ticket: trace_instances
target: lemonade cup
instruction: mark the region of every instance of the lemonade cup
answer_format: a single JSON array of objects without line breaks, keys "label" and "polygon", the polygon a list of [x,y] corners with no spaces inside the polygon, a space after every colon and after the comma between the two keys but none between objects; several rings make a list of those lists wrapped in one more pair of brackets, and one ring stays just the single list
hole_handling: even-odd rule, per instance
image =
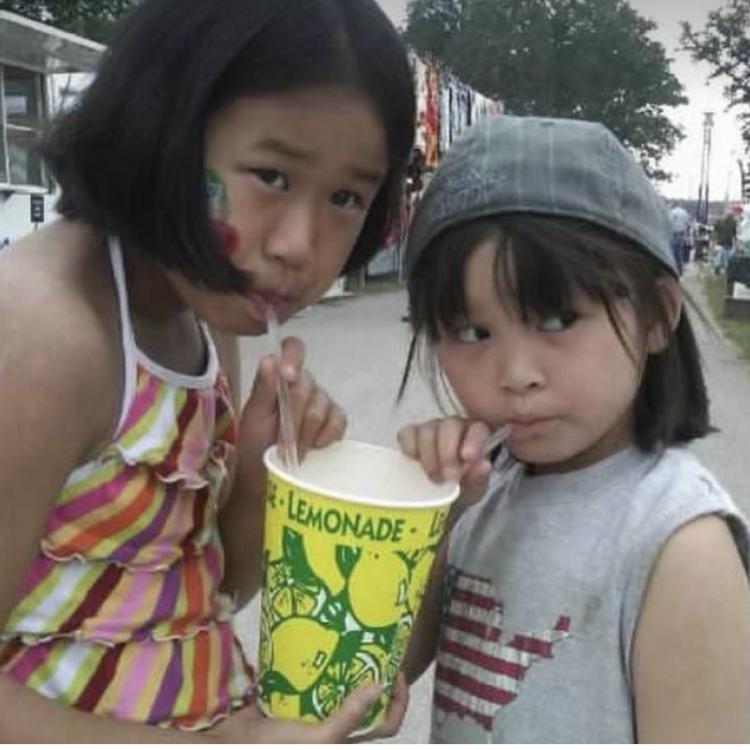
[{"label": "lemonade cup", "polygon": [[451,505],[460,492],[457,483],[434,484],[418,464],[398,451],[346,439],[321,450],[310,450],[297,472],[291,474],[282,462],[274,445],[264,456],[268,477],[265,513],[259,666],[259,706],[270,716],[313,722],[322,721],[336,710],[347,695],[362,684],[378,682],[384,692],[365,717],[359,732],[377,725],[384,716],[427,581],[428,575]]}]

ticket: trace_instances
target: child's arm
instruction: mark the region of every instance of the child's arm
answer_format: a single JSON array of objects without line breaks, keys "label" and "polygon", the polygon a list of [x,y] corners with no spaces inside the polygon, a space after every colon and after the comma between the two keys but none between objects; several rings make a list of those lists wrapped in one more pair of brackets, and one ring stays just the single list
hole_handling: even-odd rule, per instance
[{"label": "child's arm", "polygon": [[440,620],[440,596],[447,557],[448,537],[446,533],[439,546],[431,570],[421,606],[413,628],[412,633],[402,667],[404,673],[409,684],[414,683],[430,665],[435,658],[436,654]]},{"label": "child's arm", "polygon": [[642,743],[750,743],[750,592],[748,581],[726,523],[717,516],[704,516],[682,527],[667,542],[656,564],[645,594],[634,637],[631,663],[635,697],[637,740]]},{"label": "child's arm", "polygon": [[426,670],[435,658],[440,620],[440,596],[447,559],[449,532],[465,508],[478,500],[484,494],[491,465],[484,455],[484,447],[491,432],[485,424],[456,417],[449,417],[406,426],[399,431],[398,440],[403,452],[421,463],[426,473],[435,481],[461,480],[461,495],[452,508],[443,538],[437,550],[420,609],[407,650],[403,667],[407,680],[411,684]]},{"label": "child's arm", "polygon": [[[253,596],[260,586],[266,471],[262,461],[264,451],[278,439],[278,411],[276,395],[278,368],[273,356],[265,356],[259,363],[250,394],[241,413],[236,465],[230,497],[221,514],[220,523],[226,556],[225,574],[222,588],[235,597],[238,606],[242,606]],[[304,348],[301,340],[291,337],[284,340],[283,367],[290,385],[300,457],[310,448],[321,448],[342,437],[346,427],[346,419],[342,411],[304,368]],[[235,384],[239,379],[239,359],[237,355],[235,370]]]}]

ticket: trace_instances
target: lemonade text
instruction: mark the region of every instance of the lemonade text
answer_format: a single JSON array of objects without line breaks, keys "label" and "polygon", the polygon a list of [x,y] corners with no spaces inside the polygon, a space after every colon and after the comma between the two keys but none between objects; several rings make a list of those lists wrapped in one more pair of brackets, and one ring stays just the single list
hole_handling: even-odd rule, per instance
[{"label": "lemonade text", "polygon": [[288,518],[305,527],[345,537],[349,536],[358,540],[385,541],[398,542],[402,540],[404,520],[385,517],[376,518],[363,513],[347,513],[334,508],[320,508],[290,492],[287,507]]}]

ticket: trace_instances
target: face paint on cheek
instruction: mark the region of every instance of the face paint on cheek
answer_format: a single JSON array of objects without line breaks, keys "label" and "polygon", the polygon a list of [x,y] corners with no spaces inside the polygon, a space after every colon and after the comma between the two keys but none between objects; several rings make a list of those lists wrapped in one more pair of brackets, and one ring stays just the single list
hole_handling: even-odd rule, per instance
[{"label": "face paint on cheek", "polygon": [[228,195],[226,188],[218,173],[215,170],[207,169],[205,174],[207,195],[209,207],[209,213],[212,218],[216,220],[222,220],[228,217],[230,210]]},{"label": "face paint on cheek", "polygon": [[226,220],[230,212],[230,207],[227,190],[218,172],[212,169],[206,169],[206,184],[209,207],[209,213],[213,220],[213,226],[223,254],[228,257],[236,253],[239,248],[239,235],[236,229],[230,224]]},{"label": "face paint on cheek", "polygon": [[225,256],[229,257],[235,254],[239,249],[239,235],[237,231],[232,225],[227,222],[219,220],[214,220],[213,225],[214,229],[219,240],[220,246],[222,251]]}]

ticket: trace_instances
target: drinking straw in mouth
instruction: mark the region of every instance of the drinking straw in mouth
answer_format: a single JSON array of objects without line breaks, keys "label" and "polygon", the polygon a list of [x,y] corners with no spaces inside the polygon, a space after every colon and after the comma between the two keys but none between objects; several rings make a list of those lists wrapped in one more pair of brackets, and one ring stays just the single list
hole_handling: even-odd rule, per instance
[{"label": "drinking straw in mouth", "polygon": [[282,347],[278,319],[274,308],[269,304],[266,308],[267,331],[273,354],[276,360],[278,369],[277,388],[277,395],[279,415],[279,433],[282,458],[290,472],[295,473],[299,468],[299,463],[296,433],[288,384],[281,374],[282,356]]}]

